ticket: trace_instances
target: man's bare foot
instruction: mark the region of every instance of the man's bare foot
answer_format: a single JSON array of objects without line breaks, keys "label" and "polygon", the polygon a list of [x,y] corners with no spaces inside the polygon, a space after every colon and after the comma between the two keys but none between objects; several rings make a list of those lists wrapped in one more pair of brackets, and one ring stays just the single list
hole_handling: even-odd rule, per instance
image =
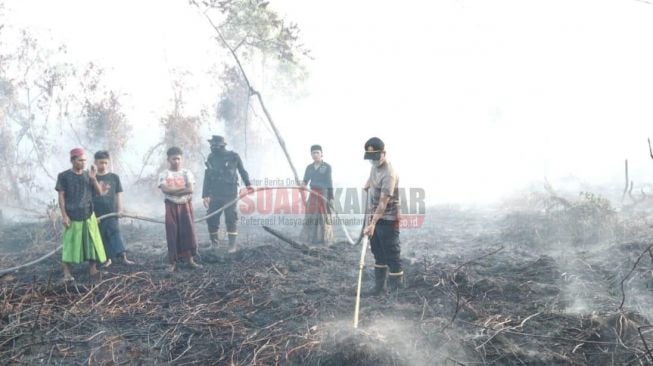
[{"label": "man's bare foot", "polygon": [[188,261],[190,267],[196,269],[203,268],[203,266],[195,262],[193,258],[191,256]]},{"label": "man's bare foot", "polygon": [[123,263],[127,265],[132,265],[136,264],[135,262],[130,260],[125,256],[124,258],[123,256]]},{"label": "man's bare foot", "polygon": [[112,261],[109,257],[103,266],[103,268],[107,268],[111,266],[112,265]]},{"label": "man's bare foot", "polygon": [[168,272],[175,272],[176,270],[176,263],[172,263],[174,264],[169,265],[168,270],[167,268]]},{"label": "man's bare foot", "polygon": [[98,274],[99,273],[97,269],[97,267],[95,263],[92,263],[89,267],[89,274],[90,276],[94,276]]},{"label": "man's bare foot", "polygon": [[70,268],[66,263],[63,263],[62,267],[63,267],[64,280],[65,282],[74,281],[74,277],[71,275]]}]

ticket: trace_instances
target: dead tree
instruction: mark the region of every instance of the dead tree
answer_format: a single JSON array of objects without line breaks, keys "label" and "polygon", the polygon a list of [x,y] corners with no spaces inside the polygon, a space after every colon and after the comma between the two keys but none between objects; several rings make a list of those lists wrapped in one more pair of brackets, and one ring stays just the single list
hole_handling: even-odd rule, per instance
[{"label": "dead tree", "polygon": [[[641,198],[635,198],[632,193],[634,186],[634,181],[629,179],[629,172],[628,161],[626,158],[625,163],[625,184],[622,196],[621,202],[624,209],[632,209],[637,205],[643,202],[647,199],[647,196],[643,189],[641,189]],[[625,198],[627,194],[630,199],[632,204],[624,204]]]},{"label": "dead tree", "polygon": [[[272,129],[278,142],[284,153],[297,184],[301,183],[299,176],[286,147],[285,143],[259,91],[255,89],[243,65],[241,58],[238,54],[239,48],[247,49],[250,53],[256,52],[276,58],[281,63],[297,66],[296,54],[304,55],[308,53],[298,41],[298,30],[295,24],[286,24],[276,13],[269,9],[266,1],[200,2],[191,0],[191,4],[195,5],[202,13],[217,35],[217,40],[226,48],[236,64],[248,91],[250,97],[255,97]],[[208,14],[208,10],[218,9],[227,19],[221,24],[216,24]],[[223,30],[228,32],[228,38]]]}]

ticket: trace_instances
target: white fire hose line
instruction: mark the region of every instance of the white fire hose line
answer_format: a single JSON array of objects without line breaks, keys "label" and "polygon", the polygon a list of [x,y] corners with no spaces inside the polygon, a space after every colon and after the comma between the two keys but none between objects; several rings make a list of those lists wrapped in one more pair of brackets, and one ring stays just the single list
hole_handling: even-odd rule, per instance
[{"label": "white fire hose line", "polygon": [[[328,204],[328,199],[324,196],[316,191],[310,189],[306,187],[300,186],[285,186],[283,187],[258,187],[254,188],[250,191],[246,191],[242,193],[236,198],[225,205],[219,209],[206,216],[197,219],[193,222],[200,222],[208,219],[209,218],[222,212],[227,208],[235,204],[245,197],[253,193],[260,191],[271,190],[290,189],[294,189],[302,191],[307,191],[319,197],[324,202]],[[356,244],[351,237],[351,236],[342,222],[339,218],[338,213],[331,207],[330,207],[334,213],[334,215],[339,223],[346,237],[348,242],[352,245]]]},{"label": "white fire hose line", "polygon": [[[296,189],[309,192],[316,195],[326,202],[329,202],[323,195],[306,187],[300,186],[289,186],[287,187],[258,187],[254,188],[250,191],[245,191],[236,198],[222,207],[208,215],[195,219],[194,222],[196,223],[204,221],[213,216],[222,212],[227,208],[235,204],[245,197],[258,191],[285,189]],[[61,249],[63,245],[59,245],[57,248],[41,257],[27,263],[17,266],[0,270],[0,276],[32,265],[40,262],[48,258],[53,255]],[[166,223],[161,220],[129,214],[122,214],[119,218],[128,218],[155,223],[164,224]],[[346,236],[348,241],[351,245],[355,245],[358,242],[354,242],[341,220],[338,220],[342,229]],[[99,216],[96,220],[100,221],[106,218],[118,216],[117,212]],[[336,220],[338,217],[338,213],[333,210]]]}]

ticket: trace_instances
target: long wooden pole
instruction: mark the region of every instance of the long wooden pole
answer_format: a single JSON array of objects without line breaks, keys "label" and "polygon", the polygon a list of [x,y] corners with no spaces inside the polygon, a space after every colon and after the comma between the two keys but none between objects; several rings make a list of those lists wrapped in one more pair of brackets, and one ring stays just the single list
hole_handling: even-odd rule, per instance
[{"label": "long wooden pole", "polygon": [[357,292],[355,304],[354,323],[354,328],[358,328],[359,317],[360,303],[360,298],[362,283],[362,279],[366,249],[368,245],[368,237],[366,234],[363,239],[362,245],[361,256],[359,264],[359,271],[357,287]]},{"label": "long wooden pole", "polygon": [[[259,92],[253,88],[236,52],[236,50],[227,42],[219,28],[211,19],[208,14],[204,13],[205,18],[216,32],[220,40],[229,51],[237,65],[248,88],[250,96],[256,96],[263,111],[282,149],[289,164],[297,185],[301,184],[298,174],[288,152],[284,141],[270,115]],[[304,192],[301,193],[304,203],[305,201],[305,197]],[[195,5],[199,8],[198,4]]]}]

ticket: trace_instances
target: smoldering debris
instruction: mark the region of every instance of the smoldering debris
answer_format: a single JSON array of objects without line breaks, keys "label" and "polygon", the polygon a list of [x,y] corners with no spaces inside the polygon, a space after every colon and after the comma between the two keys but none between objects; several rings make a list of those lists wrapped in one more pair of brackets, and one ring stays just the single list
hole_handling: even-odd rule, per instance
[{"label": "smoldering debris", "polygon": [[[533,213],[480,212],[449,208],[429,210],[423,228],[402,231],[402,245],[407,258],[405,289],[383,296],[362,299],[359,331],[352,328],[359,247],[342,243],[325,250],[308,250],[277,239],[258,227],[242,227],[242,250],[229,255],[224,247],[200,248],[201,271],[184,268],[173,274],[167,272],[162,228],[153,224],[125,224],[123,230],[136,267],[113,265],[97,278],[88,278],[83,267],[76,268],[76,284],[63,284],[57,256],[29,268],[0,277],[0,357],[8,364],[151,364],[316,365],[545,364],[647,364],[653,360],[649,351],[653,342],[650,319],[652,259],[644,255],[625,282],[625,300],[622,309],[620,284],[646,246],[649,231],[645,225],[627,225],[622,234],[594,242],[595,235],[582,236],[587,241],[567,241],[562,249],[558,241],[565,233],[525,229]],[[1,269],[42,254],[50,244],[45,240],[31,247],[36,232],[45,238],[57,238],[47,222],[36,224],[11,224],[0,228]],[[371,272],[365,271],[365,285],[372,282]],[[561,208],[550,215],[572,215]],[[614,225],[624,227],[618,214]]]}]

